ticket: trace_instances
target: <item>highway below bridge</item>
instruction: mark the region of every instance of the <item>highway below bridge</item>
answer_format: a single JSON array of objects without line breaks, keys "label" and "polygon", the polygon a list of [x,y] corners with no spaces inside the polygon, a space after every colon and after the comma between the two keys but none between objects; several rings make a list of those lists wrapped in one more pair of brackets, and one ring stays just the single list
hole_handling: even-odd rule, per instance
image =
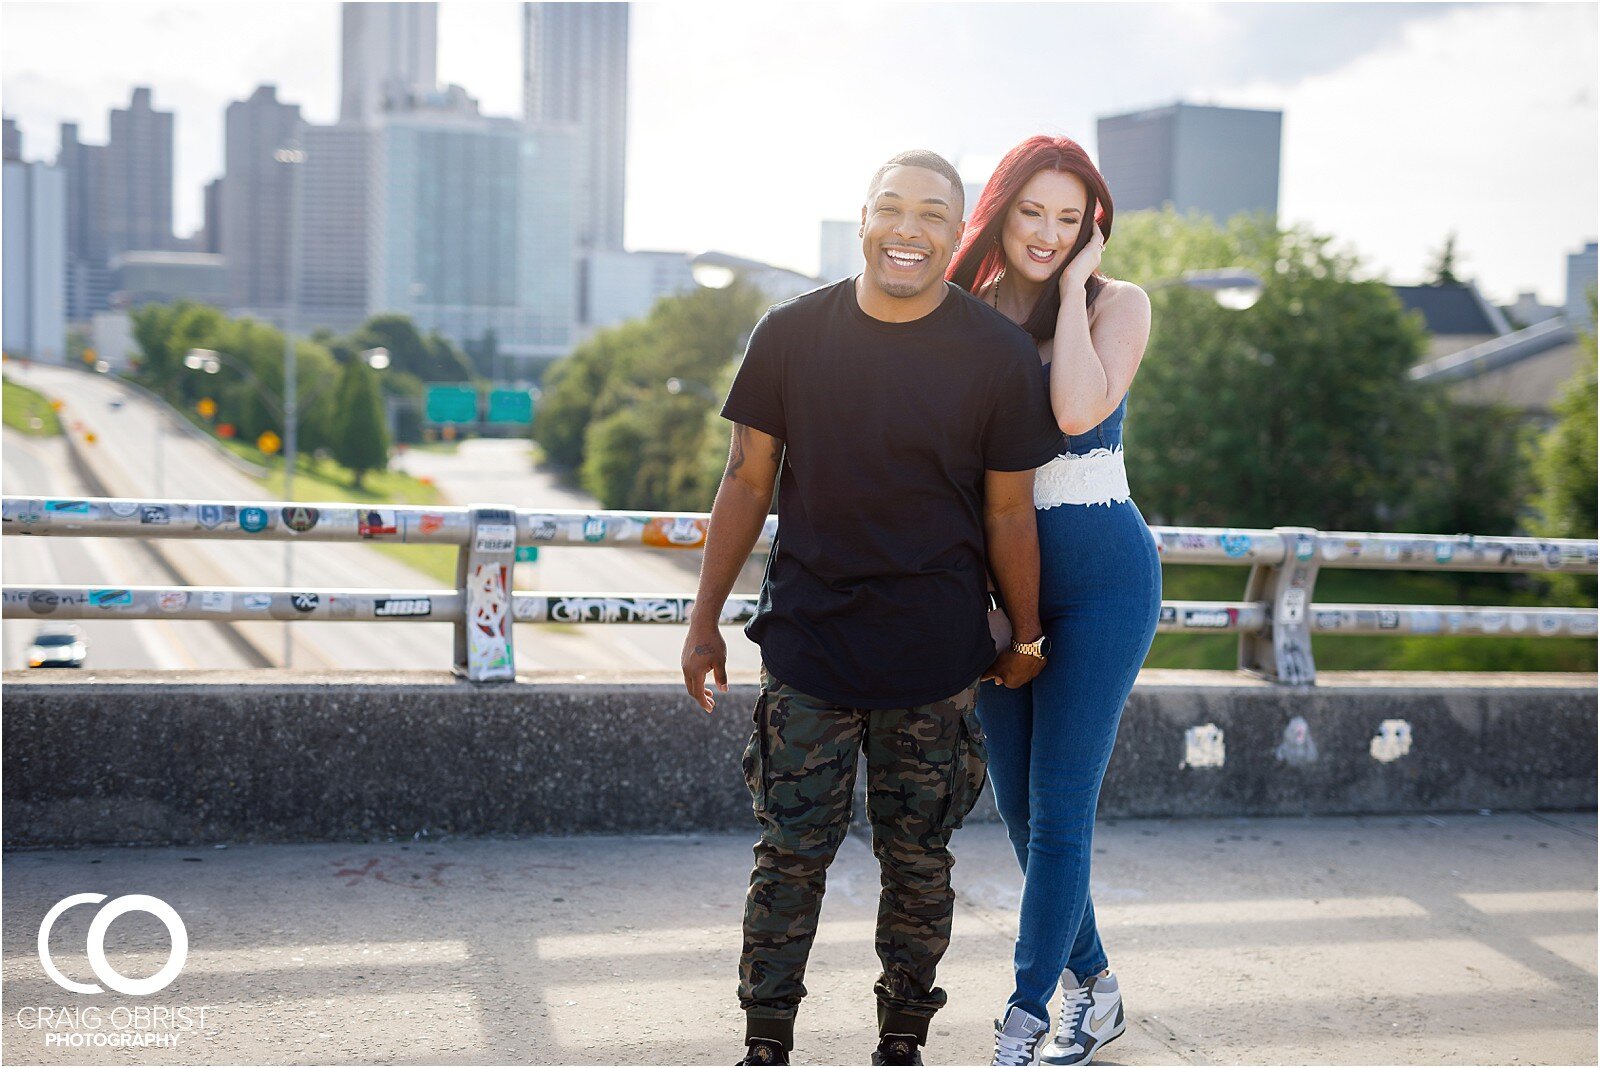
[{"label": "highway below bridge", "polygon": [[[64,402],[63,421],[95,434],[96,443],[76,445],[108,496],[252,501],[280,499],[281,484],[261,485],[235,466],[216,444],[178,426],[178,416],[113,377],[50,366],[9,364],[7,377]],[[152,541],[147,551],[123,539],[6,539],[4,582],[19,585],[58,583],[166,584],[157,563],[166,558],[183,574],[188,585],[235,586],[282,585],[284,544],[231,541]],[[86,625],[90,667],[158,669],[281,665],[284,623],[159,622]],[[526,507],[596,509],[598,503],[532,466],[526,440],[487,439],[464,442],[453,454],[411,449],[395,466],[433,480],[450,504],[486,503]],[[677,669],[683,628],[644,625],[597,628],[520,624],[515,629],[518,670],[607,671]],[[693,594],[699,555],[598,548],[545,548],[536,565],[518,564],[517,588],[567,592]],[[293,623],[293,667],[309,670],[448,669],[451,659],[450,624],[414,623],[396,627],[336,622]],[[294,585],[310,588],[351,586],[423,589],[449,586],[365,545],[301,543],[294,547]],[[5,493],[49,496],[95,495],[72,468],[69,443],[59,439],[30,439],[9,430],[5,438]],[[736,626],[722,628],[730,649],[729,672],[753,682],[759,667],[759,651]],[[7,619],[3,624],[5,668],[25,667],[24,654],[38,623]],[[217,633],[218,626],[230,626],[248,640],[242,644]]]}]

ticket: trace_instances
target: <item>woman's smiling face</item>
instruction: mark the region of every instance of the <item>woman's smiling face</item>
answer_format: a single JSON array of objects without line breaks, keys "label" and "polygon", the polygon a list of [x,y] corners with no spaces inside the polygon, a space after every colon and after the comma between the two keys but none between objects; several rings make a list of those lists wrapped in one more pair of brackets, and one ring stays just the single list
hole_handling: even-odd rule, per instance
[{"label": "woman's smiling face", "polygon": [[1002,231],[1002,246],[1008,270],[1039,284],[1046,282],[1063,263],[1077,241],[1088,202],[1087,187],[1075,174],[1042,169],[1026,182],[1008,213]]}]

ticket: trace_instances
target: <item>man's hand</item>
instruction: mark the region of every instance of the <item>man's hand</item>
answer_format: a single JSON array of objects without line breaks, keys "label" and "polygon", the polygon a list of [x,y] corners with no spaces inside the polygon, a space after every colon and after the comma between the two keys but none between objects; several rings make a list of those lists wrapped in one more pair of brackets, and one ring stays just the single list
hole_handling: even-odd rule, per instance
[{"label": "man's hand", "polygon": [[1016,652],[1008,649],[997,656],[979,682],[992,680],[1009,688],[1018,688],[1032,681],[1046,667],[1047,659]]},{"label": "man's hand", "polygon": [[707,673],[712,674],[718,690],[727,693],[726,644],[720,632],[713,627],[706,631],[691,630],[685,642],[681,663],[686,690],[691,698],[708,714],[714,710],[715,700],[713,689],[705,684]]}]

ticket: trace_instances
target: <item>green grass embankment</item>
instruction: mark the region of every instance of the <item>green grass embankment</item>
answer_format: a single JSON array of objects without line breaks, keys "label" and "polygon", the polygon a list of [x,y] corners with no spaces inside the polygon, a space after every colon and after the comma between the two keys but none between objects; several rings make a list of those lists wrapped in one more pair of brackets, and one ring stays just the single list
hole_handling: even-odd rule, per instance
[{"label": "green grass embankment", "polygon": [[61,435],[61,423],[48,398],[36,391],[6,378],[3,382],[3,393],[0,397],[0,414],[5,425],[31,436],[46,437]]}]

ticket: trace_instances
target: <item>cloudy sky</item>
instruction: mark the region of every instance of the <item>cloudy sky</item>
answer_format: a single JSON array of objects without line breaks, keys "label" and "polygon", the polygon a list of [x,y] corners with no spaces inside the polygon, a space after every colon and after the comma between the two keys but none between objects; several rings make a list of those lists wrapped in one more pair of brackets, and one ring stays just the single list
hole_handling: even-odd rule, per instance
[{"label": "cloudy sky", "polygon": [[[1333,235],[1378,275],[1400,282],[1420,280],[1430,255],[1454,229],[1465,270],[1499,301],[1531,288],[1549,303],[1564,300],[1564,257],[1597,235],[1597,6],[1590,4],[1152,4],[706,3],[661,0],[633,6],[626,239],[630,248],[718,249],[812,271],[818,263],[817,221],[856,215],[864,182],[880,159],[908,146],[934,147],[979,173],[1016,141],[1035,132],[1066,133],[1094,149],[1094,117],[1181,101],[1284,109],[1281,216]],[[330,122],[337,112],[339,5],[324,0],[76,3],[6,3],[0,11],[0,104],[22,124],[29,158],[53,158],[60,120],[78,120],[87,139],[104,138],[107,108],[125,103],[134,83],[154,86],[156,106],[177,112],[177,226],[187,233],[200,223],[200,186],[222,170],[222,109],[267,81],[314,122]],[[492,115],[521,113],[520,5],[500,0],[446,0],[440,6],[440,77],[464,85]]]}]

